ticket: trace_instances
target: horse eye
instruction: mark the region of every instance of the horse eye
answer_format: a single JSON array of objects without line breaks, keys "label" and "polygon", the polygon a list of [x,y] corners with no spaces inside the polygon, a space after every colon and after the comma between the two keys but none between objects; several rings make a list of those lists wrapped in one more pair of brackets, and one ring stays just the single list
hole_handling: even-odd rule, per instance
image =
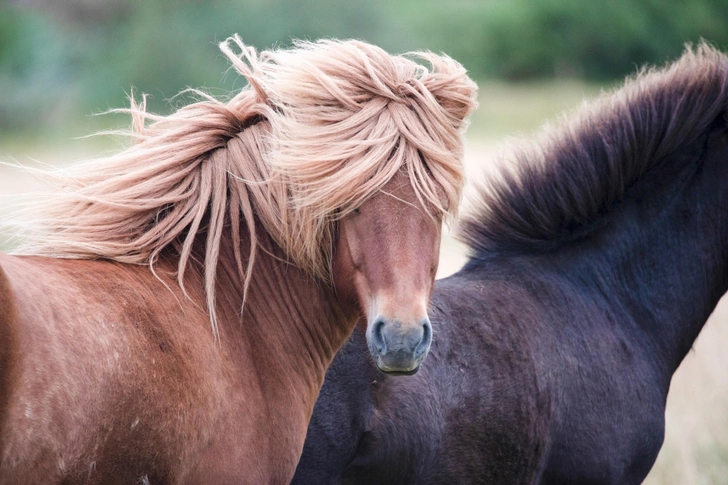
[{"label": "horse eye", "polygon": [[354,208],[356,209],[353,209],[352,213],[356,214],[360,214],[360,209],[358,208]]}]

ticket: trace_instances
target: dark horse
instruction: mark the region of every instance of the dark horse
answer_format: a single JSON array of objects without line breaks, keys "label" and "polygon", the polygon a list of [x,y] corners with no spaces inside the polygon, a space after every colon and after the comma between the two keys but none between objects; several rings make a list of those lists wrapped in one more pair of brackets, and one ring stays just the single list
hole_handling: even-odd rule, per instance
[{"label": "dark horse", "polygon": [[302,43],[290,50],[257,53],[234,36],[221,49],[251,84],[227,102],[206,96],[168,116],[154,116],[132,103],[135,144],[117,155],[83,164],[69,174],[48,174],[62,189],[21,210],[13,224],[26,239],[17,256],[0,254],[0,484],[286,484],[293,476],[316,398],[327,367],[360,318],[368,319],[370,349],[381,370],[394,374],[415,373],[428,352],[432,334],[427,309],[437,263],[442,217],[456,210],[462,184],[462,133],[475,102],[475,86],[460,65],[446,57],[426,53],[394,57],[371,45],[355,41]]},{"label": "dark horse", "polygon": [[530,146],[523,146],[479,189],[476,205],[464,218],[459,232],[473,252],[462,271],[436,283],[429,313],[436,336],[427,363],[415,377],[390,379],[368,362],[361,333],[357,331],[332,363],[314,412],[294,484],[640,484],[651,468],[663,441],[665,403],[672,376],[728,286],[728,58],[703,44],[663,70],[642,71],[619,90],[603,97]]}]

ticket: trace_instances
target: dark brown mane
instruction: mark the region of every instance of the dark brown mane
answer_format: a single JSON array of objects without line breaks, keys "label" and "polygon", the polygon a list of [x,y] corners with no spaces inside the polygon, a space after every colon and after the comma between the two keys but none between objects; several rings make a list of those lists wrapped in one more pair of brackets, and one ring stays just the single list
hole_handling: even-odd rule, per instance
[{"label": "dark brown mane", "polygon": [[725,115],[728,102],[726,83],[728,76],[728,57],[702,42],[697,48],[688,47],[680,60],[663,69],[643,69],[615,92],[606,94],[555,129],[547,129],[535,143],[518,147],[496,174],[488,179],[460,223],[459,236],[480,258],[491,252],[512,251],[547,251],[590,233],[603,215],[609,212],[631,189],[640,186],[670,160],[669,155],[694,142],[707,131],[712,123]]}]

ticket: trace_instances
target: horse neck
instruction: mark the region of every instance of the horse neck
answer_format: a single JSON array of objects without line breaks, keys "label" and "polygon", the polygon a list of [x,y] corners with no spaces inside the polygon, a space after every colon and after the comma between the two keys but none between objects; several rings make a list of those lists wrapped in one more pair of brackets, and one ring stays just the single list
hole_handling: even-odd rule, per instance
[{"label": "horse neck", "polygon": [[[275,378],[263,382],[264,388],[289,406],[297,393],[303,401],[304,408],[311,412],[324,378],[325,372],[336,352],[343,344],[356,323],[357,311],[339,302],[331,288],[287,261],[284,252],[266,235],[258,235],[259,247],[246,297],[243,304],[243,284],[238,273],[232,243],[222,244],[216,289],[216,297],[220,331],[221,345],[234,353],[241,352],[250,360],[244,364],[258,369],[258,375],[271,375]],[[242,248],[248,248],[248,241],[242,241]]]},{"label": "horse neck", "polygon": [[614,306],[615,299],[621,303],[621,310],[629,312],[634,323],[646,332],[649,341],[656,345],[671,375],[690,349],[707,319],[728,287],[728,137],[717,131],[707,135],[666,161],[659,174],[654,174],[640,187],[627,194],[621,207],[607,217],[604,225],[575,251],[564,250],[562,265],[574,269],[582,285],[598,285],[598,291]]}]

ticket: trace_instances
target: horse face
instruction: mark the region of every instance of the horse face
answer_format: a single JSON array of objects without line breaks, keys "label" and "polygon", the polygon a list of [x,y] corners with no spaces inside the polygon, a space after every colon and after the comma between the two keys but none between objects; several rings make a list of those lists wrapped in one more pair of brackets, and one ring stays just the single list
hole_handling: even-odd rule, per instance
[{"label": "horse face", "polygon": [[432,330],[427,311],[438,263],[441,231],[441,219],[432,215],[434,211],[422,206],[406,174],[400,172],[377,194],[369,199],[356,211],[341,219],[334,261],[334,281],[340,295],[347,295],[356,300],[367,321],[366,335],[369,349],[380,370],[389,374],[414,374],[427,354],[432,338]]}]

